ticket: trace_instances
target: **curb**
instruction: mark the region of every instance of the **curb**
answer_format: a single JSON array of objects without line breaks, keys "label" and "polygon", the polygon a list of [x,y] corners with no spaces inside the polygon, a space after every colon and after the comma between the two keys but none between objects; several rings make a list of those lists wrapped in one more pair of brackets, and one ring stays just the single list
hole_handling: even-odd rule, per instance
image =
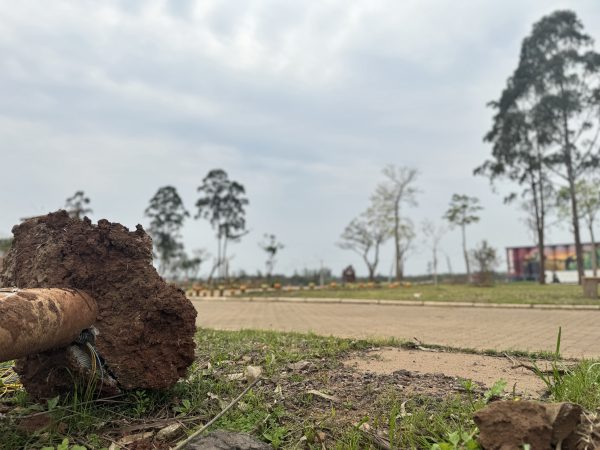
[{"label": "curb", "polygon": [[292,297],[210,297],[187,296],[192,301],[231,302],[281,303],[299,303],[322,304],[347,304],[370,305],[393,306],[411,306],[434,307],[463,308],[477,308],[516,309],[557,310],[578,311],[600,311],[600,305],[581,305],[535,304],[493,303],[469,302],[420,301],[406,300],[366,299],[322,298]]}]

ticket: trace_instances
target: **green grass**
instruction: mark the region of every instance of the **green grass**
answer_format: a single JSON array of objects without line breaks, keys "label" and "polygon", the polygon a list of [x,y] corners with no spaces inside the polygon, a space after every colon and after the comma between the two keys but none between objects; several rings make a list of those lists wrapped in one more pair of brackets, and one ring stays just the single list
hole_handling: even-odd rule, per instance
[{"label": "green grass", "polygon": [[[317,385],[324,389],[336,382],[339,389],[344,389],[345,378],[334,378],[341,367],[341,361],[348,353],[385,345],[406,346],[411,344],[391,340],[385,341],[353,340],[307,334],[260,331],[221,331],[202,329],[197,332],[197,360],[190,369],[186,378],[167,391],[159,392],[137,390],[109,400],[95,401],[83,387],[74,394],[39,404],[31,401],[22,389],[0,398],[0,449],[58,447],[66,438],[71,446],[78,445],[91,449],[105,448],[121,437],[119,430],[158,421],[179,421],[185,425],[185,432],[190,433],[215,416],[222,408],[242,391],[247,383],[230,376],[241,372],[248,365],[261,366],[264,371],[263,382],[251,390],[238,405],[220,419],[212,428],[248,432],[278,448],[293,449],[299,448],[322,449],[319,436],[326,435],[326,448],[349,449],[377,448],[357,426],[367,422],[372,430],[383,432],[394,448],[430,448],[433,443],[453,442],[456,438],[467,438],[474,431],[473,412],[483,406],[489,398],[479,388],[466,382],[464,393],[445,396],[408,395],[383,379],[373,387],[368,382],[347,388],[352,397],[342,404],[329,404],[305,391]],[[575,373],[587,375],[585,383],[573,381],[573,388],[564,380],[562,391],[567,399],[577,398],[585,402],[598,393],[591,394],[600,374],[600,367],[591,363]],[[25,432],[19,427],[24,418],[42,414],[51,418],[49,426],[37,432]],[[311,371],[291,374],[287,365],[299,361],[310,361]],[[167,442],[171,446],[184,435]],[[353,396],[354,389],[361,389],[360,395]],[[597,404],[589,402],[586,407]]]},{"label": "green grass", "polygon": [[594,360],[584,360],[572,369],[566,370],[564,374],[555,377],[551,380],[550,391],[552,400],[560,402],[570,402],[579,404],[585,409],[589,411],[594,411],[600,408],[600,361]]},{"label": "green grass", "polygon": [[466,285],[413,285],[409,287],[403,287],[389,288],[385,287],[372,289],[353,287],[317,289],[302,289],[302,290],[254,292],[246,294],[255,297],[289,297],[338,299],[342,298],[359,299],[399,300],[447,302],[509,303],[514,304],[599,305],[598,300],[584,298],[581,286],[577,285],[556,284],[542,285],[526,282],[519,283],[499,283],[492,287],[481,287]]}]

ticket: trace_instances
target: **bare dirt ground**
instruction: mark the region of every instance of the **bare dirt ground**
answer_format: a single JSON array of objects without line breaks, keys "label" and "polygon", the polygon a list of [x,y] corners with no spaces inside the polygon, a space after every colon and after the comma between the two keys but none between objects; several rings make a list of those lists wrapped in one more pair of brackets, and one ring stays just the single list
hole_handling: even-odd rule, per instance
[{"label": "bare dirt ground", "polygon": [[[345,366],[352,368],[361,373],[372,373],[380,375],[389,375],[399,370],[407,370],[414,373],[431,375],[442,374],[446,376],[472,380],[480,383],[489,388],[500,379],[507,381],[507,388],[528,396],[539,397],[544,391],[545,385],[532,371],[521,367],[515,368],[513,363],[508,358],[471,354],[415,350],[392,347],[360,353],[344,361]],[[540,367],[545,368],[546,364],[541,362]]]}]

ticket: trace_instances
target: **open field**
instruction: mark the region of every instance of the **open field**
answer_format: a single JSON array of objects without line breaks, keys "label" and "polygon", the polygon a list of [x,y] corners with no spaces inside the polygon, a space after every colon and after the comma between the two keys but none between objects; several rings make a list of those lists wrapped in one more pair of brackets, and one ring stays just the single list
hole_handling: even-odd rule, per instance
[{"label": "open field", "polygon": [[544,285],[522,282],[520,283],[506,283],[498,284],[492,287],[481,287],[466,285],[413,285],[409,287],[400,287],[390,288],[386,287],[369,289],[356,287],[348,288],[343,287],[335,288],[291,290],[270,290],[262,292],[251,292],[252,297],[267,296],[313,298],[327,298],[338,299],[342,298],[361,299],[410,300],[449,302],[509,303],[520,304],[599,305],[599,301],[583,297],[582,287],[578,285],[554,284]]},{"label": "open field", "polygon": [[[201,329],[197,335],[197,359],[185,378],[167,392],[137,390],[106,401],[95,401],[81,392],[79,396],[67,396],[40,404],[30,401],[24,391],[12,388],[0,397],[0,449],[37,448],[57,445],[64,440],[91,449],[99,449],[116,443],[123,448],[168,448],[217,414],[229,401],[240,393],[248,383],[242,374],[247,366],[260,366],[263,371],[263,380],[246,395],[239,404],[215,423],[214,428],[248,432],[278,448],[333,449],[377,448],[373,442],[376,433],[393,448],[430,448],[433,443],[447,441],[449,433],[460,431],[475,432],[472,414],[495,395],[509,398],[516,393],[502,393],[501,384],[493,383],[493,379],[516,377],[524,383],[532,376],[521,369],[511,370],[505,358],[478,356],[478,365],[465,364],[464,379],[472,369],[475,381],[481,369],[487,367],[486,382],[465,383],[461,377],[436,374],[438,361],[445,358],[446,352],[437,352],[432,366],[411,367],[410,361],[421,353],[430,358],[432,353],[420,351],[412,344],[395,341],[354,340],[303,334],[253,331],[220,331]],[[389,353],[408,352],[405,357],[393,356],[386,369],[373,372],[360,368],[360,361],[377,361],[380,366],[386,361],[379,353],[382,349]],[[174,425],[179,426],[178,431],[168,438],[159,439],[157,431]],[[139,439],[134,444],[122,444],[132,437]],[[597,393],[591,392],[590,398],[598,399]],[[462,356],[452,353],[452,359]],[[534,389],[529,395],[538,396]]]}]

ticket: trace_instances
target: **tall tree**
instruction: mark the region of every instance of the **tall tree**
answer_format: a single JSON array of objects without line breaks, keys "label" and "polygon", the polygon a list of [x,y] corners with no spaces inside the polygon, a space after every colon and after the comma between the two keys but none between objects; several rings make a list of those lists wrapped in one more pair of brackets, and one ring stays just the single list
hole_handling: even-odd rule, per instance
[{"label": "tall tree", "polygon": [[583,258],[581,245],[576,183],[587,171],[600,165],[597,141],[600,131],[600,54],[594,51],[592,38],[584,32],[583,25],[574,12],[561,10],[544,17],[534,25],[531,33],[523,41],[518,66],[510,79],[497,108],[502,117],[518,113],[524,116],[523,121],[527,130],[536,134],[531,146],[544,154],[540,161],[554,174],[565,181],[569,191],[572,225],[575,243],[579,280],[583,275]]},{"label": "tall tree", "polygon": [[473,223],[477,223],[480,219],[477,213],[483,208],[479,205],[479,201],[476,197],[472,197],[455,193],[452,197],[449,207],[444,216],[452,226],[457,226],[461,228],[463,254],[465,259],[465,264],[469,283],[471,280],[471,273],[469,259],[469,254],[467,249],[466,236],[466,227]]},{"label": "tall tree", "polygon": [[[579,219],[583,221],[589,232],[592,247],[591,254],[591,263],[594,276],[597,276],[598,263],[597,248],[595,238],[594,229],[600,210],[600,181],[596,180],[591,181],[579,180],[575,185],[579,215]],[[559,215],[562,217],[570,217],[570,193],[568,188],[564,187],[557,193],[557,201],[559,208]]]},{"label": "tall tree", "polygon": [[373,206],[389,225],[392,231],[392,236],[394,240],[396,280],[400,281],[403,277],[405,256],[415,236],[413,223],[402,215],[402,205],[417,206],[416,195],[418,191],[415,185],[419,172],[413,168],[388,165],[382,170],[386,180],[378,185],[372,198]]},{"label": "tall tree", "polygon": [[422,230],[426,244],[430,247],[432,254],[431,266],[434,280],[434,285],[438,286],[438,254],[440,242],[447,229],[443,226],[436,226],[432,220],[424,220],[422,223]]},{"label": "tall tree", "polygon": [[69,215],[74,218],[80,219],[84,216],[93,212],[92,209],[87,206],[90,202],[90,198],[85,195],[84,191],[80,190],[76,191],[74,195],[66,199],[65,208]]},{"label": "tall tree", "polygon": [[267,253],[266,270],[267,279],[272,275],[276,261],[276,256],[279,251],[285,247],[281,242],[279,242],[274,234],[264,234],[263,239],[259,244],[260,248],[261,248]]},{"label": "tall tree", "polygon": [[370,281],[373,281],[379,261],[379,254],[381,245],[391,236],[391,231],[389,225],[386,220],[380,216],[374,208],[370,208],[358,217],[352,220],[345,228],[341,236],[341,240],[337,245],[341,248],[347,250],[352,250],[361,256],[367,267]]},{"label": "tall tree", "polygon": [[[522,186],[521,196],[531,208],[527,218],[528,224],[534,226],[540,261],[539,283],[545,284],[545,258],[544,249],[548,204],[548,199],[552,191],[552,185],[549,179],[547,165],[549,158],[546,151],[545,136],[539,120],[527,101],[514,102],[515,77],[508,80],[508,87],[503,91],[499,101],[489,103],[496,111],[491,131],[485,137],[485,141],[493,143],[492,158],[474,170],[475,174],[486,175],[493,184],[498,178],[506,178]],[[518,198],[517,194],[513,191],[503,199],[509,204]]]},{"label": "tall tree", "polygon": [[158,189],[155,195],[151,198],[149,206],[145,209],[145,216],[150,219],[149,232],[153,240],[154,247],[159,261],[158,269],[160,274],[164,276],[169,275],[174,267],[173,263],[175,263],[183,250],[183,245],[180,241],[180,232],[185,219],[189,214],[185,208],[182,200],[174,186],[165,186]]},{"label": "tall tree", "polygon": [[216,232],[218,246],[217,257],[209,278],[211,280],[215,270],[219,269],[221,277],[227,276],[227,245],[229,241],[238,242],[246,233],[245,207],[249,202],[245,194],[245,189],[243,185],[230,179],[225,171],[221,169],[213,169],[207,174],[198,190],[202,196],[196,201],[197,213],[196,218],[204,218],[208,220]]}]

